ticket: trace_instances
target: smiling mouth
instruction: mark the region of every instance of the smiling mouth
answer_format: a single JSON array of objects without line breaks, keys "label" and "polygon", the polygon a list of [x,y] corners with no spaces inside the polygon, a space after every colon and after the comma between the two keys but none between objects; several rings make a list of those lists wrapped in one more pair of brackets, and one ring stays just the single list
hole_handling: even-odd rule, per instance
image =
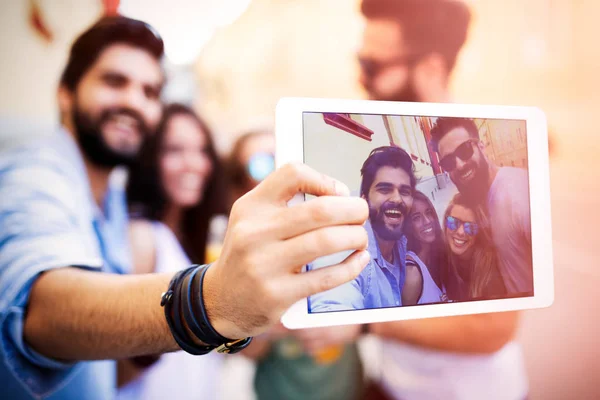
[{"label": "smiling mouth", "polygon": [[395,220],[399,220],[403,217],[403,213],[399,210],[395,209],[390,209],[392,210],[386,210],[384,213],[385,216],[390,219]]},{"label": "smiling mouth", "polygon": [[201,180],[197,175],[193,174],[187,174],[182,176],[179,180],[179,187],[185,190],[195,191],[200,189],[201,184]]},{"label": "smiling mouth", "polygon": [[423,234],[428,235],[433,233],[433,227],[429,227],[429,228],[424,229],[420,232]]},{"label": "smiling mouth", "polygon": [[468,169],[468,170],[460,175],[460,178],[463,180],[467,180],[471,178],[474,174],[474,169]]},{"label": "smiling mouth", "polygon": [[455,237],[453,237],[453,241],[456,246],[456,247],[460,248],[464,247],[467,243],[467,241],[465,240],[459,239]]},{"label": "smiling mouth", "polygon": [[116,129],[117,129],[121,132],[128,134],[135,135],[139,132],[139,124],[137,120],[131,116],[123,114],[119,114],[121,115],[116,115],[110,119]]}]

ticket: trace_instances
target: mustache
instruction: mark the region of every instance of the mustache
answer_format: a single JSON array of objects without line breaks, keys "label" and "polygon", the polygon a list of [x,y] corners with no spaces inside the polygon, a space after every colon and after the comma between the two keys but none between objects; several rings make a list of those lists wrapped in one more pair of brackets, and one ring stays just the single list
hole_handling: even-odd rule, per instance
[{"label": "mustache", "polygon": [[407,206],[403,203],[385,202],[379,210],[383,213],[387,211],[393,210],[401,212],[404,216],[408,214],[408,210]]},{"label": "mustache", "polygon": [[143,133],[149,132],[149,128],[140,114],[140,113],[132,109],[124,107],[117,107],[103,110],[98,119],[98,124],[101,125],[105,123],[112,118],[119,115],[125,115],[129,116],[135,120],[139,130]]},{"label": "mustache", "polygon": [[369,205],[369,213],[371,219],[376,218],[383,218],[383,214],[387,211],[394,210],[400,211],[404,216],[408,216],[408,207],[404,203],[386,202],[378,209],[374,208],[373,206]]}]

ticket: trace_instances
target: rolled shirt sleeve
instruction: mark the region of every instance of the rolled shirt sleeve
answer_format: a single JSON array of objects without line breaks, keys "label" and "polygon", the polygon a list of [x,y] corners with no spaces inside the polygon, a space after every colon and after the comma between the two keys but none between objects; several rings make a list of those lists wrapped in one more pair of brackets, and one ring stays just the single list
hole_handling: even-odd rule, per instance
[{"label": "rolled shirt sleeve", "polygon": [[1,370],[6,368],[36,395],[43,393],[65,378],[73,364],[65,363],[45,357],[31,349],[23,339],[23,327],[30,290],[36,278],[43,272],[56,268],[72,266],[99,270],[103,264],[91,217],[90,202],[85,191],[89,189],[78,171],[64,159],[64,154],[42,147],[35,151],[25,150],[2,155],[0,162],[0,340],[5,366],[0,368],[0,375],[6,373]]}]

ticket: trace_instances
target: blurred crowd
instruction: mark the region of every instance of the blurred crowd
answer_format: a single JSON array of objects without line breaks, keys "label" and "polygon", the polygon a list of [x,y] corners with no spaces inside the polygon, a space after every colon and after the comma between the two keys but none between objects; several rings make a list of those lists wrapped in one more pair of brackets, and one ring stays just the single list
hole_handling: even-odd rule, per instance
[{"label": "blurred crowd", "polygon": [[[30,268],[29,263],[55,268],[54,253],[26,256],[29,247],[21,242],[5,245],[26,230],[24,242],[46,241],[55,253],[69,248],[71,258],[60,260],[68,265],[96,265],[89,259],[99,253],[112,274],[172,274],[194,264],[210,263],[218,259],[228,231],[228,218],[238,199],[243,198],[275,170],[274,126],[241,132],[227,157],[217,153],[214,130],[192,106],[184,102],[163,103],[160,96],[166,80],[160,65],[164,50],[160,33],[144,22],[120,16],[108,16],[100,19],[74,41],[57,93],[61,124],[54,137],[31,144],[39,161],[27,177],[10,172],[24,158],[17,147],[0,164],[0,194],[7,196],[0,200],[2,224],[20,227],[0,233],[1,325],[0,377],[11,398],[68,398],[78,391],[82,398],[155,399],[218,399],[227,357],[243,357],[257,366],[252,380],[256,399],[378,400],[480,399],[527,400],[530,389],[520,346],[514,339],[519,323],[518,312],[290,331],[278,324],[258,336],[237,356],[213,353],[195,357],[183,351],[122,357],[117,352],[85,359],[116,360],[114,369],[82,371],[66,351],[64,361],[26,339],[23,324],[34,277],[42,271]],[[366,24],[357,61],[360,66],[360,82],[370,99],[419,102],[452,102],[449,83],[458,56],[468,36],[471,14],[466,3],[456,0],[363,0],[360,8]],[[61,207],[82,198],[89,202],[75,205],[95,219],[86,227],[99,243],[78,243],[65,222],[27,231],[39,219],[62,215]],[[378,374],[366,372],[369,360],[358,346],[365,337],[377,340]],[[43,202],[54,189],[61,190],[44,209],[14,215],[19,205]],[[52,189],[54,173],[66,177],[73,186]],[[63,170],[53,158],[58,154],[76,165],[72,170]],[[108,373],[109,391],[95,383],[103,373]],[[68,214],[74,225],[86,217],[78,212]],[[21,197],[19,189],[30,184],[37,188]],[[93,331],[82,331],[81,336],[94,343]],[[118,202],[125,202],[127,214],[121,215]],[[127,230],[118,228],[125,222]]]}]

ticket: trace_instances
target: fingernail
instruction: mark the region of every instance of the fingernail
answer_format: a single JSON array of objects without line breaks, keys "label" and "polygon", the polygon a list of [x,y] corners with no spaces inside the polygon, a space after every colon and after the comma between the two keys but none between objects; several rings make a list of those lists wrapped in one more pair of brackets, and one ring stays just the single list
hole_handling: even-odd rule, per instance
[{"label": "fingernail", "polygon": [[342,196],[348,196],[350,195],[350,191],[348,187],[340,181],[334,180],[335,191],[337,195]]}]

